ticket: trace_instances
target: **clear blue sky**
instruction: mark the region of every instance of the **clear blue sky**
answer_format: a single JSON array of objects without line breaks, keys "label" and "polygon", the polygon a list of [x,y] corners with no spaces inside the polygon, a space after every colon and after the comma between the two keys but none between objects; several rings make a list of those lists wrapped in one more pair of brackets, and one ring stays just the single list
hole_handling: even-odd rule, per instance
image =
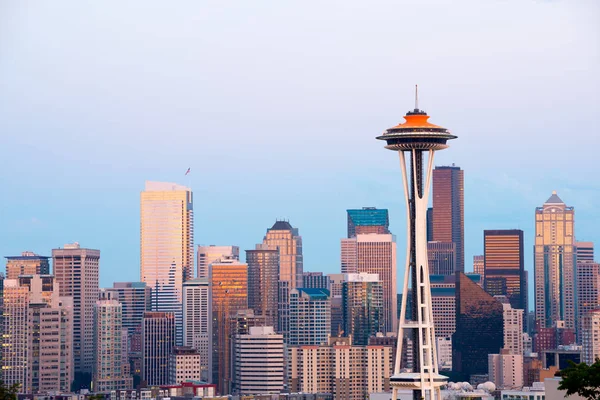
[{"label": "clear blue sky", "polygon": [[[402,120],[402,115],[413,106],[413,85],[419,83],[422,107],[439,123],[460,137],[438,155],[436,164],[456,163],[465,170],[466,261],[482,251],[482,229],[520,228],[526,232],[526,268],[531,269],[534,208],[544,202],[554,189],[576,212],[577,239],[595,241],[600,248],[600,129],[600,5],[595,1],[466,0],[462,1],[192,1],[168,2],[68,1],[42,2],[6,0],[0,3],[0,148],[2,152],[0,211],[0,255],[14,255],[28,249],[48,256],[52,248],[73,241],[101,250],[101,284],[139,279],[139,194],[146,180],[165,180],[193,186],[195,198],[195,235],[197,244],[234,244],[249,250],[277,218],[288,218],[304,237],[305,270],[335,272],[339,270],[339,239],[345,235],[345,209],[370,205],[390,209],[391,228],[398,236],[400,265],[404,259],[404,216],[398,160],[374,137]],[[188,166],[193,170],[189,178],[183,176]]]}]

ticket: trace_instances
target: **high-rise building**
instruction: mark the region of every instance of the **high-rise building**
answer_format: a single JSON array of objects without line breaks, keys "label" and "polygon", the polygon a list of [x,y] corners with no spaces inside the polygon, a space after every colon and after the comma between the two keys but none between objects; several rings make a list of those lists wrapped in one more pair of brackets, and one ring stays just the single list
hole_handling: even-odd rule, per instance
[{"label": "high-rise building", "polygon": [[508,299],[502,301],[500,298],[505,296],[495,296],[499,300],[503,302],[503,340],[504,344],[503,349],[507,351],[510,354],[517,354],[524,355],[523,340],[523,310],[512,308]]},{"label": "high-rise building", "polygon": [[206,370],[202,368],[202,358],[198,351],[191,347],[186,346],[182,347],[175,347],[170,357],[169,365],[170,375],[169,380],[171,385],[176,385],[184,382],[197,381],[201,381],[206,382],[205,378]]},{"label": "high-rise building", "polygon": [[358,234],[352,238],[341,239],[341,253],[342,273],[361,273],[378,274],[380,280],[383,286],[383,299],[384,303],[383,314],[383,328],[385,332],[391,332],[395,331],[397,324],[397,307],[396,296],[397,292],[396,273],[396,246],[395,237],[390,234]]},{"label": "high-rise building", "polygon": [[116,293],[109,291],[100,291],[100,299],[96,301],[95,311],[94,340],[95,349],[94,354],[93,383],[92,389],[96,392],[106,392],[116,390],[124,390],[131,389],[133,381],[129,373],[129,365],[126,351],[123,355],[123,345],[122,304],[113,297]]},{"label": "high-rise building", "polygon": [[18,279],[19,276],[24,275],[46,275],[50,274],[50,268],[49,257],[45,256],[41,256],[29,251],[25,251],[19,256],[6,256],[7,261],[6,268],[6,279]]},{"label": "high-rise building", "polygon": [[[378,139],[386,141],[386,148],[399,153],[405,196],[407,223],[407,256],[402,296],[396,361],[393,376],[391,380],[393,400],[398,399],[398,389],[412,389],[414,398],[442,399],[440,388],[447,378],[439,374],[437,358],[434,349],[435,339],[428,265],[426,219],[430,184],[435,151],[442,150],[448,147],[447,140],[457,138],[446,129],[428,122],[429,116],[418,108],[418,100],[415,94],[415,108],[404,116],[405,122],[388,129]],[[462,200],[462,173],[459,169],[457,174],[461,180],[454,179],[446,195],[442,190],[436,189],[436,177],[434,173],[434,200],[433,204],[434,240],[439,241],[456,243],[458,270],[462,270],[463,257]],[[412,373],[408,374],[402,371],[400,359],[405,334],[411,334],[414,342]],[[409,319],[406,313],[409,281],[413,291],[412,296],[413,312]],[[444,234],[444,227],[439,216],[449,212],[444,218],[450,219],[450,241]],[[452,206],[447,210],[443,203],[447,196],[450,203],[460,202],[456,211]],[[395,312],[396,290],[391,293],[384,293],[393,303]],[[455,235],[454,224],[459,225],[456,230],[459,235]],[[406,157],[410,158],[408,167]],[[393,267],[395,272],[396,266],[394,260]],[[380,279],[385,280],[380,273]]]},{"label": "high-rise building", "polygon": [[582,362],[591,365],[598,359],[600,358],[600,308],[598,309],[592,310],[582,316],[582,331],[581,335],[582,349]]},{"label": "high-rise building", "polygon": [[122,304],[122,324],[123,328],[128,330],[129,335],[134,334],[136,328],[140,326],[145,312],[151,310],[151,288],[144,282],[114,282],[112,288],[105,289],[106,292],[114,293],[113,298]]},{"label": "high-rise building", "polygon": [[218,246],[214,245],[204,246],[199,245],[197,248],[197,277],[202,277],[209,278],[209,265],[212,263],[221,259],[234,259],[239,260],[239,246]]},{"label": "high-rise building", "polygon": [[514,354],[504,350],[503,350],[498,354],[488,354],[488,372],[489,380],[494,383],[498,389],[521,389],[523,386],[523,379],[524,375],[523,366],[523,354]]},{"label": "high-rise building", "polygon": [[436,166],[433,172],[433,240],[436,241],[450,243],[455,243],[456,249],[456,257],[457,263],[455,268],[459,271],[464,272],[464,171],[458,167],[453,165],[451,166]]},{"label": "high-rise building", "polygon": [[329,282],[330,295],[331,307],[331,336],[340,336],[343,331],[343,308],[342,299],[343,283],[345,279],[345,274],[328,274]]},{"label": "high-rise building", "polygon": [[2,348],[3,363],[2,370],[2,378],[5,384],[11,385],[16,383],[20,385],[20,393],[45,393],[70,391],[73,375],[72,348],[72,299],[68,297],[60,297],[57,285],[52,275],[24,275],[16,279],[4,279],[4,334]]},{"label": "high-rise building", "polygon": [[251,327],[247,334],[235,335],[233,342],[234,346],[233,357],[234,392],[242,395],[263,394],[279,394],[284,388],[284,346],[283,335],[275,333],[273,327],[267,327]]},{"label": "high-rise building", "polygon": [[246,250],[246,262],[248,265],[248,307],[254,310],[255,314],[264,316],[267,321],[267,325],[275,327],[277,326],[279,268],[279,250],[275,247],[259,244],[255,250]]},{"label": "high-rise building", "polygon": [[182,290],[182,286],[178,287],[177,278],[178,270],[176,264],[174,263],[169,266],[168,279],[162,283],[156,282],[151,291],[151,311],[172,313],[175,318],[175,345],[179,346],[183,345],[183,303],[180,297]]},{"label": "high-rise building", "polygon": [[594,262],[594,246],[593,242],[586,242],[578,241],[575,243],[576,251],[576,261],[578,262],[585,261],[589,261]]},{"label": "high-rise building", "polygon": [[469,380],[471,375],[484,374],[488,372],[488,354],[498,354],[504,345],[504,335],[503,330],[504,312],[502,303],[487,293],[478,285],[462,273],[457,273],[456,282],[456,330],[452,338],[453,354],[452,358],[453,366],[452,371],[459,376],[461,380]]},{"label": "high-rise building", "polygon": [[141,216],[141,281],[146,283],[150,287],[161,292],[165,286],[171,288],[171,265],[175,266],[174,283],[175,292],[178,302],[182,303],[182,283],[187,280],[193,278],[194,257],[193,238],[193,199],[191,189],[174,183],[156,182],[147,181],[140,198]]},{"label": "high-rise building", "polygon": [[317,346],[296,346],[288,347],[287,373],[290,392],[296,392],[331,395],[334,400],[361,400],[367,398],[370,393],[390,392],[390,378],[393,367],[393,346],[374,345],[360,346],[352,345],[351,338],[336,338],[332,337],[328,342]]},{"label": "high-rise building", "polygon": [[429,207],[427,210],[426,215],[426,223],[427,231],[426,229],[427,237],[427,242],[434,241],[433,236],[433,207]]},{"label": "high-rise building", "polygon": [[432,241],[427,243],[428,260],[429,264],[429,270],[431,274],[442,275],[451,275],[455,273],[456,259],[456,244],[451,242],[440,242]]},{"label": "high-rise building", "polygon": [[347,274],[343,286],[342,302],[343,306],[344,326],[344,336],[352,335],[352,341],[357,345],[368,345],[370,337],[382,332],[383,324],[382,318],[383,314],[383,286],[377,274],[372,274],[362,273],[360,274]]},{"label": "high-rise building", "polygon": [[289,283],[289,290],[298,287],[302,284],[303,268],[302,239],[297,228],[293,228],[291,224],[287,221],[276,221],[274,225],[268,230],[262,242],[270,248],[275,248],[279,250],[280,280]]},{"label": "high-rise building", "polygon": [[[212,378],[212,353],[213,349],[212,344],[213,339],[212,335],[213,315],[212,292],[208,278],[197,278],[186,281],[183,285],[183,330],[183,344],[195,350],[198,357],[198,366],[200,373],[199,381],[210,382]],[[177,379],[174,383],[181,383]]]},{"label": "high-rise building", "polygon": [[209,272],[212,291],[213,325],[213,378],[212,382],[217,384],[218,392],[223,395],[230,393],[231,385],[231,349],[230,345],[231,329],[230,318],[239,311],[248,309],[248,265],[234,259],[223,259],[212,263],[209,267]]},{"label": "high-rise building", "polygon": [[576,282],[577,304],[577,318],[578,322],[577,333],[577,338],[581,344],[583,329],[583,317],[590,312],[596,309],[600,304],[600,264],[585,259],[577,262],[576,269]]},{"label": "high-rise building", "polygon": [[526,273],[524,269],[523,238],[523,230],[512,229],[514,230],[484,230],[484,288],[491,296],[503,295],[507,297],[510,302],[511,306],[515,309],[527,310],[527,300]]},{"label": "high-rise building", "polygon": [[303,281],[302,288],[330,289],[330,279],[328,275],[324,275],[322,272],[303,272]]},{"label": "high-rise building", "polygon": [[473,258],[473,273],[481,275],[481,276],[484,281],[485,275],[485,259],[484,255],[474,255]]},{"label": "high-rise building", "polygon": [[290,291],[290,327],[288,345],[294,346],[305,345],[318,345],[326,343],[331,333],[331,313],[330,292],[325,289],[307,289],[297,288]]},{"label": "high-rise building", "polygon": [[536,220],[534,254],[535,296],[535,307],[536,319],[544,328],[562,324],[568,329],[576,329],[575,272],[574,208],[566,206],[554,191],[551,196],[542,207],[537,207],[535,213]]},{"label": "high-rise building", "polygon": [[65,244],[63,248],[53,249],[52,252],[54,275],[59,287],[60,296],[73,298],[73,351],[75,382],[75,388],[90,388],[91,378],[94,361],[94,346],[93,342],[94,322],[94,309],[99,291],[99,269],[100,251],[80,247],[79,243]]},{"label": "high-rise building", "polygon": [[175,318],[172,313],[162,312],[145,312],[142,324],[142,379],[148,385],[152,386],[165,385],[169,384],[169,363],[173,348],[175,347]]},{"label": "high-rise building", "polygon": [[387,209],[378,209],[374,207],[364,207],[361,209],[351,209],[347,210],[347,226],[348,228],[347,237],[351,238],[359,234],[368,234],[372,233],[381,234],[389,234],[389,218]]},{"label": "high-rise building", "polygon": [[439,371],[451,371],[452,367],[452,342],[451,337],[436,337],[436,347],[438,358]]}]

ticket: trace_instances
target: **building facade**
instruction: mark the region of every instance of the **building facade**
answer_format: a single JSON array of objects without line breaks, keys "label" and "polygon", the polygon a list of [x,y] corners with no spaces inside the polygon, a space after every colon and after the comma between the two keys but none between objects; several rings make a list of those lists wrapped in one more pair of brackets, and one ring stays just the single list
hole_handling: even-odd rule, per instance
[{"label": "building facade", "polygon": [[19,256],[6,256],[7,261],[6,268],[6,279],[18,279],[19,276],[24,275],[46,275],[50,274],[50,268],[49,257],[45,256],[41,256],[29,251],[25,251]]},{"label": "building facade", "polygon": [[582,318],[582,332],[581,336],[582,348],[582,362],[591,365],[598,359],[600,358],[600,309],[595,309],[585,314]]},{"label": "building facade", "polygon": [[230,318],[239,311],[248,309],[248,265],[233,259],[222,259],[211,264],[209,268],[210,282],[212,290],[213,334],[213,352],[212,356],[213,364],[213,383],[217,384],[218,392],[223,395],[231,393],[231,348],[230,344],[231,330]]},{"label": "building facade", "polygon": [[499,354],[488,354],[488,377],[490,381],[494,383],[498,389],[521,389],[523,386],[523,379],[524,375],[523,366],[523,354],[512,354],[503,351]]},{"label": "building facade", "polygon": [[575,272],[574,211],[574,207],[567,207],[554,191],[544,205],[535,209],[535,235],[534,258],[535,292],[535,318],[544,327],[551,327],[563,324],[568,329],[576,329]]},{"label": "building facade", "polygon": [[491,296],[502,295],[507,296],[512,307],[516,309],[527,310],[527,298],[526,275],[524,268],[523,231],[516,229],[511,230],[484,230],[484,288]]},{"label": "building facade", "polygon": [[134,334],[136,328],[140,326],[142,322],[145,311],[151,311],[151,288],[144,282],[114,282],[112,288],[105,289],[106,292],[111,292],[114,299],[121,303],[122,307],[122,327],[127,330],[129,335]]},{"label": "building facade", "polygon": [[361,209],[351,209],[347,210],[347,237],[350,238],[354,237],[358,234],[368,234],[372,233],[379,234],[389,234],[389,217],[387,209],[378,209],[374,207],[364,207]]},{"label": "building facade", "polygon": [[93,384],[92,389],[96,392],[104,392],[116,390],[126,390],[132,388],[133,380],[129,373],[129,366],[126,348],[123,343],[123,339],[127,342],[127,333],[123,336],[123,331],[127,332],[122,323],[123,306],[116,299],[118,295],[113,298],[114,292],[108,291],[102,291],[95,307],[94,340],[95,349],[94,353]]},{"label": "building facade", "polygon": [[175,385],[190,381],[201,382],[199,381],[206,382],[206,370],[202,364],[202,358],[198,351],[193,348],[185,346],[186,347],[175,347],[170,357],[169,368],[169,378],[170,384]]},{"label": "building facade", "polygon": [[302,288],[307,288],[326,289],[330,290],[330,279],[328,275],[325,275],[321,272],[303,272],[303,281]]},{"label": "building facade", "polygon": [[94,309],[99,291],[99,272],[100,250],[81,248],[77,242],[72,244],[65,244],[63,248],[53,249],[52,252],[54,275],[59,287],[60,297],[73,297],[73,353],[76,387],[89,388],[94,361],[93,351]]},{"label": "building facade", "polygon": [[275,333],[273,327],[250,327],[248,333],[235,335],[233,358],[234,392],[242,395],[261,394],[278,394],[284,389],[284,344],[283,335]]},{"label": "building facade", "polygon": [[581,342],[583,335],[583,322],[584,316],[595,309],[600,306],[600,264],[585,259],[577,262],[576,269],[577,315],[578,324],[577,329],[577,339]]},{"label": "building facade", "polygon": [[433,185],[432,189],[433,199],[433,241],[435,241],[455,244],[456,258],[456,269],[464,273],[464,171],[458,167],[453,165],[451,166],[436,166],[433,172]]},{"label": "building facade", "polygon": [[396,246],[395,237],[390,234],[357,234],[355,237],[341,240],[341,264],[343,273],[366,273],[378,275],[383,287],[383,330],[386,332],[395,332],[397,324],[397,307],[396,296],[397,292],[396,265]]},{"label": "building facade", "polygon": [[451,242],[441,242],[431,241],[427,243],[428,262],[430,274],[443,275],[451,275],[455,273],[456,259],[456,244]]},{"label": "building facade", "polygon": [[246,262],[248,265],[248,307],[254,310],[255,314],[265,316],[268,325],[276,328],[278,321],[278,299],[279,265],[279,251],[276,247],[272,247],[262,244],[258,244],[254,250],[246,250]]},{"label": "building facade", "polygon": [[[193,278],[194,261],[193,200],[191,189],[172,183],[147,181],[140,197],[141,221],[140,229],[141,245],[141,280],[154,290],[162,291],[165,286],[174,286],[177,300],[182,303],[182,284],[187,280]],[[175,266],[174,284],[170,283],[171,265]]]},{"label": "building facade", "polygon": [[372,274],[363,273],[359,274],[346,274],[345,282],[343,284],[343,292],[342,297],[344,336],[351,336],[354,344],[363,346],[369,344],[369,338],[383,332],[383,286],[377,274]]},{"label": "building facade", "polygon": [[239,260],[239,246],[218,246],[214,245],[204,246],[199,245],[197,248],[197,277],[200,278],[202,277],[209,278],[209,265],[212,263],[221,259],[232,259]]},{"label": "building facade", "polygon": [[169,365],[170,359],[175,343],[175,318],[174,314],[165,312],[145,312],[142,325],[142,380],[148,385],[152,386],[169,384]]},{"label": "building facade", "polygon": [[[212,289],[208,278],[197,278],[186,281],[183,285],[183,337],[184,346],[194,349],[198,359],[198,367],[200,371],[199,380],[206,382],[210,382],[212,378],[213,332],[213,316]],[[176,380],[175,383],[179,383],[182,381]]]},{"label": "building facade", "polygon": [[330,294],[328,290],[324,289],[299,289],[293,289],[290,293],[290,327],[288,345],[294,346],[307,345],[320,345],[327,342],[331,332],[331,309]]}]

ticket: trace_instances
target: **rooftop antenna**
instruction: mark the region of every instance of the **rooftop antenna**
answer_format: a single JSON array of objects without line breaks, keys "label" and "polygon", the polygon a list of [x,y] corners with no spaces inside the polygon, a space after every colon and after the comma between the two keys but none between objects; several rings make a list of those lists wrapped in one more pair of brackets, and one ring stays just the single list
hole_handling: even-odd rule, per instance
[{"label": "rooftop antenna", "polygon": [[415,111],[419,109],[418,104],[418,85],[415,85]]}]

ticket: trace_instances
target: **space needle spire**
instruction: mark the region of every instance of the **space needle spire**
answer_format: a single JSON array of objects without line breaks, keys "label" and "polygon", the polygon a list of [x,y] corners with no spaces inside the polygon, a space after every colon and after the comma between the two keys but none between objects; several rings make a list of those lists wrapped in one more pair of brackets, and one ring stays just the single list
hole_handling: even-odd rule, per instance
[{"label": "space needle spire", "polygon": [[[397,337],[398,343],[393,376],[389,379],[393,391],[392,400],[398,400],[398,389],[412,389],[414,400],[441,400],[440,387],[447,382],[447,377],[439,374],[436,350],[427,250],[426,225],[426,215],[435,151],[442,150],[448,147],[447,141],[457,138],[446,129],[428,122],[429,116],[418,108],[418,89],[415,85],[415,109],[404,116],[405,122],[388,129],[377,139],[386,141],[386,148],[398,152],[402,174],[407,214],[407,254],[402,296],[402,304]],[[414,342],[413,351],[413,371],[401,365],[402,343],[405,333],[411,333]],[[411,290],[412,315],[407,315],[409,281]]]}]

